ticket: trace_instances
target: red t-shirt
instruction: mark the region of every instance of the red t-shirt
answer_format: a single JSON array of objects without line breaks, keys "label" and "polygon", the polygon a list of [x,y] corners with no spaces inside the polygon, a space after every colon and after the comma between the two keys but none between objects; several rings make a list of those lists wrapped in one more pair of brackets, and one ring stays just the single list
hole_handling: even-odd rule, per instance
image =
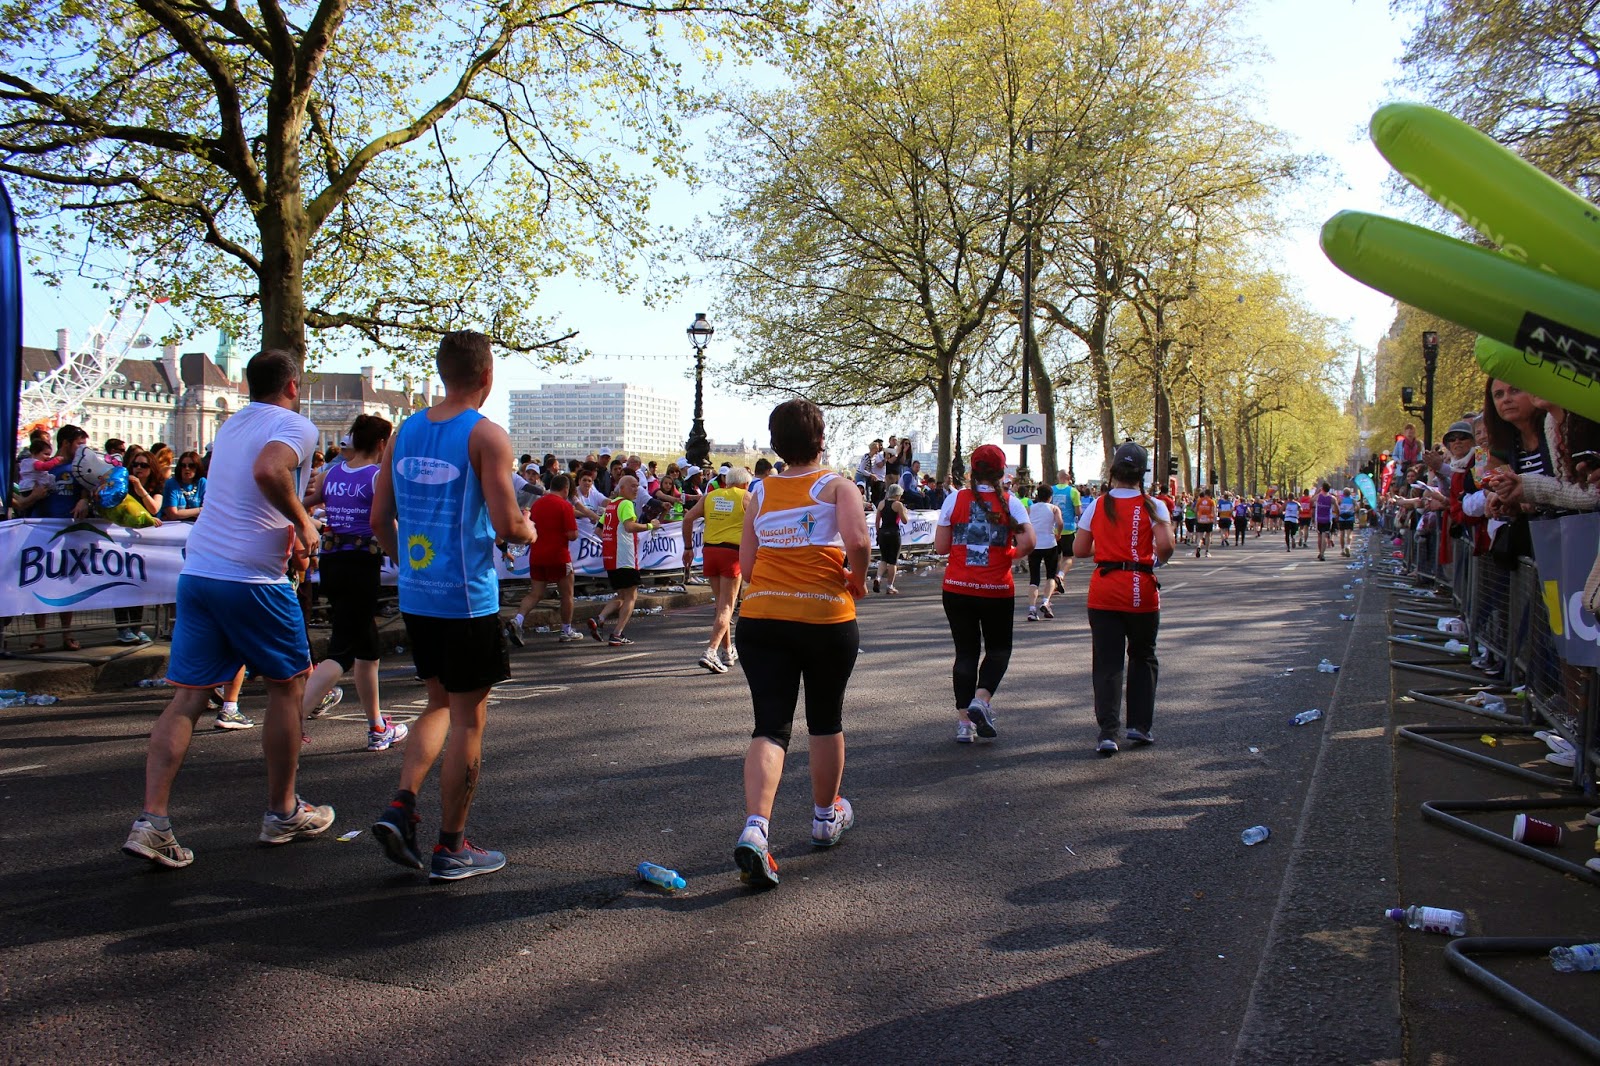
[{"label": "red t-shirt", "polygon": [[537,535],[529,550],[528,558],[531,566],[562,566],[571,562],[569,534],[577,531],[575,511],[569,502],[557,494],[548,492],[536,499],[530,508],[529,516]]}]

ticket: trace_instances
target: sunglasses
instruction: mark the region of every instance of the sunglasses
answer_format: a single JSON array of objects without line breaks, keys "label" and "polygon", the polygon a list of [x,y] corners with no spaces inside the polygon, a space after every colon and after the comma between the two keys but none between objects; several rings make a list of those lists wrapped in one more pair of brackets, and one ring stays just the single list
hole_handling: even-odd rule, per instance
[{"label": "sunglasses", "polygon": [[140,461],[132,464],[132,469],[149,468],[150,464],[147,462]]}]

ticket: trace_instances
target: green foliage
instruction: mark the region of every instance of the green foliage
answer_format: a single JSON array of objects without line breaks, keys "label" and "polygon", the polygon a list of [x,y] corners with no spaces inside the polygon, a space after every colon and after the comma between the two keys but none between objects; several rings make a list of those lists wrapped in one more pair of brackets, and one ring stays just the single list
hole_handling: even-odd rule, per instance
[{"label": "green foliage", "polygon": [[506,348],[554,356],[564,336],[534,309],[541,280],[569,271],[631,288],[633,264],[661,239],[646,218],[657,175],[681,175],[686,144],[678,118],[699,103],[699,68],[727,51],[739,57],[767,50],[798,13],[788,0],[735,4],[511,1],[490,6],[426,0],[205,5],[171,0],[110,0],[97,4],[16,0],[0,7],[0,172],[21,178],[18,200],[26,231],[55,254],[34,263],[49,275],[84,241],[117,250],[138,247],[161,291],[197,318],[304,352],[304,328],[353,330],[370,346],[400,352],[452,328],[483,328]]}]

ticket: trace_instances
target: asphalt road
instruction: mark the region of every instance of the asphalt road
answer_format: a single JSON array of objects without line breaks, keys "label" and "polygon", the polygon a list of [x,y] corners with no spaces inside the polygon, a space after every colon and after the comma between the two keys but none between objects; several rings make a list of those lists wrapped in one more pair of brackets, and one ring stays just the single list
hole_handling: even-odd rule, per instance
[{"label": "asphalt road", "polygon": [[[846,784],[858,824],[836,849],[812,851],[804,731],[799,727],[771,827],[783,884],[759,895],[740,886],[730,852],[742,823],[740,769],[751,717],[741,674],[711,675],[696,665],[710,609],[635,619],[625,650],[531,636],[491,706],[484,775],[470,835],[511,857],[505,872],[442,887],[384,861],[366,829],[393,790],[399,752],[367,754],[358,711],[310,724],[300,791],[340,815],[328,837],[269,850],[254,843],[265,785],[257,732],[199,732],[174,797],[174,826],[197,860],[185,871],[150,870],[117,851],[140,798],[145,737],[163,695],[141,689],[0,714],[0,1059],[21,1062],[378,1062],[409,1055],[523,1062],[1001,1062],[1214,1063],[1305,1060],[1289,1048],[1321,1048],[1317,1061],[1376,1061],[1400,1046],[1384,907],[1395,904],[1385,763],[1340,757],[1388,743],[1338,720],[1337,708],[1360,704],[1315,666],[1364,646],[1388,691],[1381,625],[1338,621],[1364,601],[1347,568],[1265,538],[1165,569],[1155,747],[1096,758],[1081,566],[1049,622],[1026,623],[1019,597],[1016,652],[997,700],[998,740],[956,746],[949,645],[935,574],[901,578],[904,595],[862,603],[863,650],[848,692]],[[679,869],[689,888],[670,898],[634,880],[633,867],[646,858]],[[402,714],[423,690],[397,670],[386,679],[385,705]],[[1335,712],[1314,727],[1292,728],[1288,717],[1311,706]],[[1243,847],[1239,832],[1260,822],[1274,831],[1266,845]],[[438,826],[432,782],[423,797],[425,841]],[[1347,854],[1360,821],[1374,851]],[[260,714],[261,693],[246,689],[245,712]]]}]

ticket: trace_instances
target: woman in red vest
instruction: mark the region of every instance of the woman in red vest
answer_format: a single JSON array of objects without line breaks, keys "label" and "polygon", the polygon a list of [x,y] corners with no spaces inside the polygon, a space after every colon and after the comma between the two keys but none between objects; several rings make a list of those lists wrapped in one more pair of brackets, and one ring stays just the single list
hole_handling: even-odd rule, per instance
[{"label": "woman in red vest", "polygon": [[956,741],[971,744],[976,736],[996,737],[990,702],[1008,666],[1013,640],[1014,602],[1013,559],[1030,554],[1036,539],[1024,504],[999,486],[1005,472],[1005,456],[1000,447],[986,444],[973,451],[970,464],[972,488],[962,488],[945,499],[936,527],[934,545],[937,553],[949,556],[943,582],[943,604],[956,649],[952,673],[958,717]]},{"label": "woman in red vest", "polygon": [[1159,619],[1159,594],[1153,568],[1169,559],[1174,549],[1171,521],[1166,505],[1146,495],[1142,484],[1149,461],[1145,449],[1129,441],[1117,447],[1110,472],[1111,489],[1085,508],[1073,553],[1078,557],[1095,559],[1086,602],[1092,637],[1092,681],[1099,734],[1097,752],[1106,758],[1117,753],[1124,679],[1126,674],[1127,719],[1126,740],[1137,747],[1153,743],[1152,726],[1158,667],[1155,649]]}]

